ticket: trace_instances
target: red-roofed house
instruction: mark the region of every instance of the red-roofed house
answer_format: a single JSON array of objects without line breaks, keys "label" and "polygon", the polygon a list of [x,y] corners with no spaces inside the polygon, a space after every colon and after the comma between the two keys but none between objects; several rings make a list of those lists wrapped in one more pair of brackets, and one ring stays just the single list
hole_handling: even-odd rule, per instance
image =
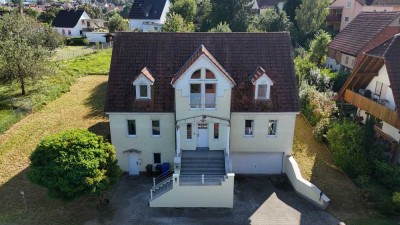
[{"label": "red-roofed house", "polygon": [[388,154],[398,163],[400,163],[400,157],[395,153],[399,150],[398,145],[400,138],[400,61],[400,34],[394,35],[394,37],[373,49],[365,53],[359,65],[354,70],[337,96],[337,100],[343,100],[357,107],[357,115],[363,117],[364,122],[369,115],[375,116],[376,121],[375,130],[379,138],[382,138],[390,144],[388,148]]},{"label": "red-roofed house", "polygon": [[[288,173],[295,177],[293,164],[289,159],[292,153],[295,119],[300,110],[297,83],[293,62],[292,48],[289,33],[193,33],[121,32],[116,35],[111,63],[105,108],[110,120],[111,140],[116,149],[118,161],[121,168],[132,175],[156,165],[172,165],[174,169],[154,179],[154,185],[151,191],[150,207],[233,207],[234,173],[243,174],[279,174]],[[307,199],[313,199],[324,207],[327,207],[327,196],[320,197],[321,192],[314,186],[301,183]]]},{"label": "red-roofed house", "polygon": [[327,67],[337,70],[351,71],[358,63],[356,59],[361,62],[361,58],[357,58],[360,56],[362,57],[362,53],[366,52],[381,44],[400,32],[400,12],[362,12],[344,29],[329,43],[328,48]]}]

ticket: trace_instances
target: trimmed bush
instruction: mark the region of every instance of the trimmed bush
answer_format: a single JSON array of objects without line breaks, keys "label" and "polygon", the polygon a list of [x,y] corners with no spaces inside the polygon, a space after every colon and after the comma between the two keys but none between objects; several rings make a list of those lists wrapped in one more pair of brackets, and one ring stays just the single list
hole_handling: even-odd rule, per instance
[{"label": "trimmed bush", "polygon": [[399,211],[400,211],[400,192],[395,192],[394,194],[393,192],[392,200],[396,210]]},{"label": "trimmed bush", "polygon": [[394,165],[387,162],[383,161],[374,160],[373,163],[374,166],[373,175],[377,181],[381,183],[384,186],[392,191],[400,191],[400,172],[398,168]]},{"label": "trimmed bush", "polygon": [[28,173],[28,177],[30,181],[48,189],[48,193],[50,197],[59,198],[65,200],[69,200],[75,197],[90,193],[99,194],[106,190],[109,186],[117,182],[121,172],[118,166],[114,148],[110,143],[104,141],[102,137],[85,130],[70,130],[47,137],[42,140],[30,156],[31,163],[31,167]]},{"label": "trimmed bush", "polygon": [[66,39],[66,45],[73,46],[84,46],[89,45],[89,40],[87,38],[83,37],[76,37],[74,38],[70,38]]},{"label": "trimmed bush", "polygon": [[344,120],[339,122],[334,122],[331,129],[327,133],[326,137],[331,147],[335,164],[345,172],[352,178],[355,178],[362,175],[369,175],[369,164],[365,156],[365,153],[363,147],[363,137],[364,133],[361,127],[355,123],[347,120]]}]

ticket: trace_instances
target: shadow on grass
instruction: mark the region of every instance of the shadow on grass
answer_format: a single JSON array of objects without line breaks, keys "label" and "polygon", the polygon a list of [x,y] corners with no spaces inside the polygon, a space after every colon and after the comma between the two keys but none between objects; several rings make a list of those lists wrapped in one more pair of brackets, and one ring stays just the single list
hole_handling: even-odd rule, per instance
[{"label": "shadow on grass", "polygon": [[95,87],[93,91],[87,99],[86,99],[84,104],[91,109],[91,112],[85,116],[85,119],[96,117],[105,117],[104,111],[104,107],[106,95],[107,87],[107,82],[105,81]]},{"label": "shadow on grass", "polygon": [[[0,224],[25,224],[33,225],[56,224],[63,225],[82,224],[87,221],[95,221],[95,224],[107,224],[113,218],[113,209],[101,210],[98,209],[98,199],[94,196],[83,196],[67,202],[50,198],[47,195],[47,190],[30,182],[27,177],[27,172],[30,168],[26,168],[8,181],[0,186]],[[26,211],[23,197],[20,191],[23,191],[27,208],[28,210]]]},{"label": "shadow on grass", "polygon": [[88,128],[89,131],[98,135],[102,136],[108,141],[110,141],[111,140],[110,135],[110,127],[109,122],[99,122]]},{"label": "shadow on grass", "polygon": [[[331,199],[331,201],[327,210],[329,212],[335,216],[340,220],[346,222],[351,219],[355,219],[368,217],[366,208],[361,199],[355,186],[347,176],[334,165],[333,159],[331,154],[325,145],[312,136],[312,127],[303,115],[299,115],[296,120],[294,147],[298,153],[294,155],[301,168],[301,163],[305,164],[305,168],[311,170],[310,182],[314,184]],[[312,164],[312,168],[307,167],[308,164]]]}]

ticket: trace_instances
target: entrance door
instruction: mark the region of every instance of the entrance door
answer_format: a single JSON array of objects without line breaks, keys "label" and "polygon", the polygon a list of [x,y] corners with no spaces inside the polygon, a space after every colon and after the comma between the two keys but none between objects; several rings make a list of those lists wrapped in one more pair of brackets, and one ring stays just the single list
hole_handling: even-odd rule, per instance
[{"label": "entrance door", "polygon": [[129,175],[139,175],[139,154],[135,153],[129,153],[128,156]]},{"label": "entrance door", "polygon": [[200,123],[198,124],[197,141],[197,147],[203,148],[204,147],[208,147],[208,135],[209,137],[208,130],[208,124],[206,123]]}]

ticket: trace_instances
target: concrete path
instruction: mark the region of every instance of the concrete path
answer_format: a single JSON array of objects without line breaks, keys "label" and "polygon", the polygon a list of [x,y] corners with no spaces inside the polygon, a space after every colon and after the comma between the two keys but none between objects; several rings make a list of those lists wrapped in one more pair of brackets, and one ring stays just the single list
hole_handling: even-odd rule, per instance
[{"label": "concrete path", "polygon": [[111,224],[116,225],[141,224],[171,224],[175,225],[186,224],[227,224],[232,225],[236,224],[285,225],[337,225],[339,221],[326,212],[314,206],[296,194],[286,180],[278,177],[258,176],[235,176],[235,184],[234,209],[208,208],[149,208],[148,203],[152,179],[142,175],[138,177],[123,177],[116,190],[111,201],[111,205],[114,209],[114,217]]}]

